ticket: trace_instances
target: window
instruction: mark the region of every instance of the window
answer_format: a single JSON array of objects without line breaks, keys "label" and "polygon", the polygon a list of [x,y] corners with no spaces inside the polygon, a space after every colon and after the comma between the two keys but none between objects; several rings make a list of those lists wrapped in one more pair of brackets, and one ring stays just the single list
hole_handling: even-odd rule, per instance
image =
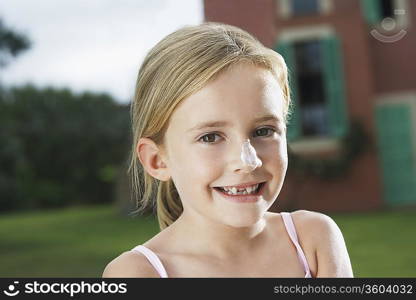
[{"label": "window", "polygon": [[406,28],[409,23],[409,17],[408,0],[360,0],[363,15],[369,25],[379,25],[384,19],[389,18],[393,19],[395,23],[400,28]]},{"label": "window", "polygon": [[395,15],[393,1],[391,0],[380,0],[380,7],[381,19],[388,18],[386,17],[394,18],[394,13]]},{"label": "window", "polygon": [[329,27],[306,28],[282,31],[276,49],[284,58],[289,70],[289,80],[292,98],[291,116],[288,123],[287,137],[290,142],[307,138],[314,138],[339,139],[347,133],[349,125],[348,124],[343,65],[341,42]]},{"label": "window", "polygon": [[291,2],[291,6],[292,14],[294,15],[298,15],[317,14],[319,11],[318,0],[292,0]]},{"label": "window", "polygon": [[324,87],[324,78],[322,60],[322,55],[321,44],[319,40],[314,40],[310,41],[303,41],[294,43],[296,76],[298,91],[298,99],[301,124],[301,131],[304,136],[324,136],[329,134],[328,120]]},{"label": "window", "polygon": [[283,18],[286,18],[300,16],[314,15],[327,14],[331,12],[333,8],[333,0],[276,0],[277,14]]}]

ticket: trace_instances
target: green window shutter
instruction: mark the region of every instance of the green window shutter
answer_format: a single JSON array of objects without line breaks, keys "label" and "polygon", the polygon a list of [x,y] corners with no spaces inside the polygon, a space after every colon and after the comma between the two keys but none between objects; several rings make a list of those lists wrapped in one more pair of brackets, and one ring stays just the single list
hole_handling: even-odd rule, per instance
[{"label": "green window shutter", "polygon": [[413,152],[413,142],[414,134],[412,131],[412,114],[409,104],[398,103],[392,104],[377,105],[375,113],[376,113],[377,143],[382,173],[384,197],[388,204],[392,205],[411,204],[416,203],[416,170]]},{"label": "green window shutter", "polygon": [[346,106],[346,100],[344,84],[344,75],[342,55],[339,38],[335,36],[331,36],[322,40],[324,84],[324,85],[328,108],[329,117],[330,135],[334,137],[342,137],[348,132],[348,124]]},{"label": "green window shutter", "polygon": [[290,116],[288,121],[287,130],[287,137],[288,141],[293,141],[301,135],[301,125],[300,114],[299,110],[298,99],[296,71],[296,66],[294,54],[294,48],[292,43],[284,41],[280,41],[277,45],[274,50],[283,56],[284,59],[288,68],[289,78],[289,85],[291,92],[291,99]]},{"label": "green window shutter", "polygon": [[361,9],[368,24],[374,25],[375,24],[380,22],[381,20],[381,13],[380,0],[361,0]]}]

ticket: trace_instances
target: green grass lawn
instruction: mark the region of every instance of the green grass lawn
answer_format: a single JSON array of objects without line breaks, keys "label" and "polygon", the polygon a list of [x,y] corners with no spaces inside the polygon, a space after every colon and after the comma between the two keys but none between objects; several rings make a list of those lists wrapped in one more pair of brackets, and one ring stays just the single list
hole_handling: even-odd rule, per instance
[{"label": "green grass lawn", "polygon": [[[95,206],[93,207],[80,207],[58,210],[0,215],[0,277],[100,277],[106,264],[117,255],[145,241],[159,231],[156,220],[151,217],[138,217],[134,218],[124,217],[116,213],[116,209],[110,206]],[[365,214],[331,215],[343,232],[351,258],[355,277],[416,277],[416,211],[407,211],[383,212]]]},{"label": "green grass lawn", "polygon": [[93,207],[81,207],[40,212],[20,213],[0,216],[0,277],[7,277],[100,277],[105,266],[109,261],[123,252],[130,249],[148,239],[159,231],[156,219],[149,217],[134,218],[121,217],[112,206],[95,206]]},{"label": "green grass lawn", "polygon": [[351,260],[355,277],[416,277],[416,209],[411,210],[389,211],[382,212],[341,215],[331,215],[341,229],[345,239]]}]

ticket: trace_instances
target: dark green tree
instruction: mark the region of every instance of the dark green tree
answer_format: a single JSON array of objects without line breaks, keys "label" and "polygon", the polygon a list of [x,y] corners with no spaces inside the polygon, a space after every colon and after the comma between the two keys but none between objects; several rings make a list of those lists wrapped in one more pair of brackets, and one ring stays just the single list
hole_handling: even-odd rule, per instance
[{"label": "dark green tree", "polygon": [[129,147],[130,122],[128,105],[119,104],[106,94],[84,93],[78,96],[67,89],[39,89],[32,86],[10,88],[0,95],[0,211],[9,210],[67,206],[72,204],[99,203],[107,203],[113,200],[114,185],[124,165]]},{"label": "dark green tree", "polygon": [[29,49],[30,45],[30,41],[27,36],[21,33],[12,30],[4,25],[3,21],[0,18],[0,68],[4,67],[10,62],[11,58],[15,57],[25,50]]}]

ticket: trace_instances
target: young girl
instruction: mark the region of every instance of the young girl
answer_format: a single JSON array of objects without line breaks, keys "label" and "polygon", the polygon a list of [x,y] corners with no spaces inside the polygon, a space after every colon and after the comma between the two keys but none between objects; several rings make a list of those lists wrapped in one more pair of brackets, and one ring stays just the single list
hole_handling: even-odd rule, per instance
[{"label": "young girl", "polygon": [[205,23],[201,25],[182,28],[164,38],[147,55],[138,74],[136,93],[131,108],[134,139],[130,170],[141,207],[155,204],[161,232],[143,244],[123,253],[108,264],[102,277],[353,277],[352,268],[342,234],[332,219],[324,214],[304,210],[292,212],[273,213],[268,211],[281,190],[288,164],[286,137],[286,122],[288,118],[290,99],[286,65],[279,53],[267,48],[246,32],[236,27],[215,23]]}]

